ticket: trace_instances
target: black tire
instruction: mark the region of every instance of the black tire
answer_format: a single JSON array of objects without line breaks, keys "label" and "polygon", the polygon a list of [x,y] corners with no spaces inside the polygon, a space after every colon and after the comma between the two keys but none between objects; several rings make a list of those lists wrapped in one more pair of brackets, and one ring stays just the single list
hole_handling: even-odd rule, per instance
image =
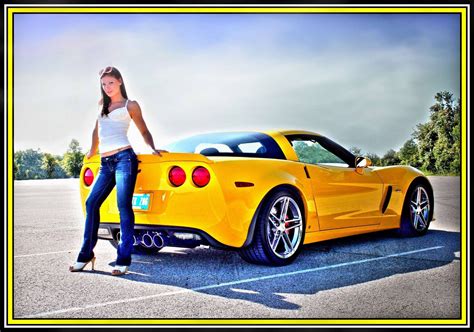
[{"label": "black tire", "polygon": [[401,218],[400,227],[397,232],[400,236],[407,237],[421,236],[427,233],[431,221],[433,217],[433,204],[434,202],[431,188],[426,184],[422,182],[414,182],[408,189],[404,202]]},{"label": "black tire", "polygon": [[[302,249],[305,235],[305,224],[304,211],[300,198],[291,191],[287,190],[279,190],[270,195],[263,203],[256,221],[255,229],[252,241],[249,245],[239,250],[239,255],[246,261],[254,264],[274,266],[281,266],[289,264],[294,261]],[[270,221],[270,211],[273,217],[274,213],[281,214],[284,202],[287,202],[287,213],[283,219],[287,222],[281,222],[282,219]],[[280,227],[274,226],[279,222]],[[287,217],[290,213],[291,217]],[[272,249],[272,243],[274,248]]]}]

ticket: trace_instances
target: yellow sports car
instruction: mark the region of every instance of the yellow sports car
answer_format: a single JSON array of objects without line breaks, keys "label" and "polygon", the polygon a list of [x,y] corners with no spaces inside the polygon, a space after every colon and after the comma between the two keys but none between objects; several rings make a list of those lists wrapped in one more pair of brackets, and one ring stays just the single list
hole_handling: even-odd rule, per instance
[{"label": "yellow sports car", "polygon": [[[293,130],[251,131],[206,133],[186,138],[164,147],[168,152],[161,155],[139,154],[139,170],[133,200],[135,215],[135,252],[156,252],[164,246],[193,247],[200,245],[209,245],[217,248],[237,250],[243,259],[252,263],[281,266],[292,262],[302,249],[303,244],[388,229],[397,229],[402,236],[425,235],[433,218],[433,190],[427,178],[418,170],[409,166],[372,167],[370,159],[357,156],[326,137],[309,131]],[[116,247],[120,239],[120,221],[115,191],[101,205],[99,237],[111,241]],[[85,201],[100,167],[100,155],[84,160],[80,178],[80,189],[83,209],[85,214]]]}]

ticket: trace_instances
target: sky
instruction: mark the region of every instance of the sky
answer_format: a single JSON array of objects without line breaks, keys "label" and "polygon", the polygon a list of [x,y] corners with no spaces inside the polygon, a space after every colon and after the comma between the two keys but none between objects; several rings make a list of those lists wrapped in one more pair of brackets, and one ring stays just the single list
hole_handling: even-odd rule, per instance
[{"label": "sky", "polygon": [[[434,95],[443,89],[452,92],[456,98],[460,96],[460,17],[454,14],[14,14],[14,151],[32,148],[58,155],[65,153],[72,139],[77,139],[84,153],[90,149],[92,133],[99,110],[100,89],[98,71],[106,66],[113,65],[121,71],[129,98],[139,103],[146,123],[158,149],[175,140],[198,133],[233,130],[303,129],[320,133],[349,148],[355,146],[361,148],[363,153],[376,153],[381,156],[390,149],[398,150],[411,135],[417,124],[429,121],[429,106],[434,105]],[[129,131],[130,142],[138,153],[150,153],[133,121]]]}]

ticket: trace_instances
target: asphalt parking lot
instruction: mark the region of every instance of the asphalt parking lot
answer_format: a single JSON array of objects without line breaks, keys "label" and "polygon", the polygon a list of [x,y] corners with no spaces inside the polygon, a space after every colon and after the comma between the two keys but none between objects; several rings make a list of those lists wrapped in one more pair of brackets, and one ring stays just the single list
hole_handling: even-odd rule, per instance
[{"label": "asphalt parking lot", "polygon": [[232,319],[259,318],[289,319],[294,318],[395,318],[459,318],[461,305],[460,280],[460,177],[429,177],[435,191],[435,220],[426,236],[417,238],[398,238],[391,232],[376,233],[306,245],[298,259],[289,266],[274,268],[248,264],[235,252],[218,250],[202,246],[195,249],[165,248],[155,256],[134,255],[130,273],[121,277],[110,276],[115,259],[115,249],[106,241],[99,241],[95,251],[97,257],[96,270],[79,273],[69,273],[68,266],[74,262],[81,244],[84,220],[81,208],[77,179],[15,181],[14,186],[13,314],[15,319],[32,318],[228,318]]}]

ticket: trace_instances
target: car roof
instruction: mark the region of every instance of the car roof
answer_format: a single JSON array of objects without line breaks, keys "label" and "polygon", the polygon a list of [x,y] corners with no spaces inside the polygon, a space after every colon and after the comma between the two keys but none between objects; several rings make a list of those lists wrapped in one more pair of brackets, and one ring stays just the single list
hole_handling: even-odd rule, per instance
[{"label": "car roof", "polygon": [[260,132],[270,135],[277,133],[278,133],[281,135],[285,135],[304,134],[320,136],[323,136],[318,133],[310,131],[305,130],[287,129],[277,129],[273,130],[264,130]]}]

